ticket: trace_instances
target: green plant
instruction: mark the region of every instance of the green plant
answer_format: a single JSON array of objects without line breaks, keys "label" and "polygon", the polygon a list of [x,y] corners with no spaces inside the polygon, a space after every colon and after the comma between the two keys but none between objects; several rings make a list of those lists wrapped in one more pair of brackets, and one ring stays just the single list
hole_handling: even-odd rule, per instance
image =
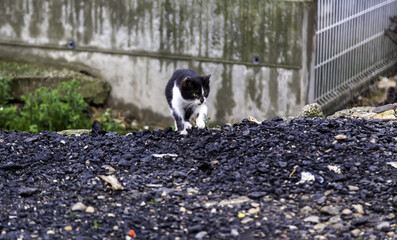
[{"label": "green plant", "polygon": [[0,106],[4,106],[9,103],[8,102],[12,100],[13,98],[11,95],[11,81],[12,81],[10,77],[3,77],[1,74],[0,76]]},{"label": "green plant", "polygon": [[12,106],[8,105],[9,103],[13,98],[11,95],[11,78],[7,78],[0,75],[0,129],[4,128],[5,129],[11,129],[16,128],[19,124],[20,122],[18,116],[18,110],[16,106]]},{"label": "green plant", "polygon": [[60,83],[57,88],[53,90],[43,87],[36,89],[32,95],[31,93],[26,97],[22,95],[22,99],[26,102],[21,112],[21,116],[23,124],[19,130],[25,131],[36,132],[36,133],[42,130],[55,131],[74,128],[85,128],[89,125],[89,121],[84,112],[88,107],[88,105],[77,91],[79,87],[79,82],[75,79],[69,81]]},{"label": "green plant", "polygon": [[155,204],[161,201],[158,199],[154,199],[153,201],[149,201],[148,204],[154,205]]},{"label": "green plant", "polygon": [[21,124],[21,118],[20,118],[18,110],[16,106],[4,106],[4,107],[0,105],[0,129],[18,129]]},{"label": "green plant", "polygon": [[110,108],[106,110],[106,112],[102,115],[101,115],[98,121],[100,122],[103,130],[108,131],[116,132],[120,133],[124,133],[125,131],[122,124],[119,121],[118,123],[116,117],[114,114],[112,109]]},{"label": "green plant", "polygon": [[69,216],[72,218],[79,217],[81,216],[78,214],[73,214],[73,212],[71,209],[69,212]]},{"label": "green plant", "polygon": [[93,222],[94,228],[98,228],[99,226],[99,224],[97,220],[94,220]]},{"label": "green plant", "polygon": [[208,126],[210,128],[221,128],[221,127],[220,125],[214,124],[211,122],[211,118],[209,117],[207,117],[205,121],[206,126]]},{"label": "green plant", "polygon": [[70,129],[86,128],[90,126],[89,120],[85,113],[88,108],[88,104],[84,100],[81,94],[77,92],[79,87],[79,83],[76,79],[66,82],[61,83],[53,90],[43,87],[36,89],[34,93],[21,97],[26,102],[21,111],[15,106],[9,105],[9,101],[12,100],[11,93],[10,78],[4,78],[0,76],[0,128],[5,129],[25,131],[36,133],[43,130],[56,131]]}]

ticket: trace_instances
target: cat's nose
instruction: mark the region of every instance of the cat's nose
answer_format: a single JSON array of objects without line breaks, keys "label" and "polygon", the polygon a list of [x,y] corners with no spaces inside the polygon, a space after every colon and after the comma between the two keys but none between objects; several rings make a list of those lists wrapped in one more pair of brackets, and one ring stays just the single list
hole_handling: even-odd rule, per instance
[{"label": "cat's nose", "polygon": [[202,103],[204,102],[204,98],[202,96],[200,99],[201,104]]}]

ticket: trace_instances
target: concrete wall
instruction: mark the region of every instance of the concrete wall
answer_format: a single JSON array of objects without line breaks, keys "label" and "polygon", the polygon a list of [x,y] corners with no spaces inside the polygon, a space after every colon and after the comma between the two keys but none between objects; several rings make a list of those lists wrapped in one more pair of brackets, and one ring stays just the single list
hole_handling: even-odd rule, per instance
[{"label": "concrete wall", "polygon": [[[216,122],[237,122],[249,115],[261,120],[279,116],[295,115],[306,102],[311,51],[313,12],[311,4],[300,2],[261,0],[144,0],[117,1],[97,0],[90,1],[78,0],[0,0],[0,58],[7,59],[48,63],[83,70],[106,79],[113,86],[108,105],[115,107],[124,107],[130,109],[130,113],[142,121],[172,124],[167,104],[164,95],[164,88],[173,71],[179,68],[191,68],[201,74],[212,74],[209,102],[209,117]],[[67,47],[67,41],[74,41],[76,47],[72,50]],[[259,57],[259,64],[253,64],[253,57]]]}]

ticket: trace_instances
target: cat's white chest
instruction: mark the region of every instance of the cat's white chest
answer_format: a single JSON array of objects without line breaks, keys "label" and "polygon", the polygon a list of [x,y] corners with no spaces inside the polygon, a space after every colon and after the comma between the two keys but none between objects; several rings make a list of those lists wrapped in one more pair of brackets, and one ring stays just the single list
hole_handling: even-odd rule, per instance
[{"label": "cat's white chest", "polygon": [[191,101],[185,100],[182,96],[180,91],[178,87],[175,85],[173,88],[173,97],[171,102],[172,106],[172,107],[178,114],[178,115],[182,116],[184,115],[183,112],[185,108],[192,104]]},{"label": "cat's white chest", "polygon": [[195,118],[197,127],[202,128],[206,127],[205,126],[205,120],[207,113],[207,107],[205,103],[200,103],[200,100],[197,99],[193,100],[187,100],[182,97],[180,90],[175,84],[172,90],[173,94],[173,99],[172,97],[171,103],[172,107],[171,112],[173,111],[177,113],[183,120],[187,109],[191,110],[193,114],[192,115],[192,116],[194,120]]}]

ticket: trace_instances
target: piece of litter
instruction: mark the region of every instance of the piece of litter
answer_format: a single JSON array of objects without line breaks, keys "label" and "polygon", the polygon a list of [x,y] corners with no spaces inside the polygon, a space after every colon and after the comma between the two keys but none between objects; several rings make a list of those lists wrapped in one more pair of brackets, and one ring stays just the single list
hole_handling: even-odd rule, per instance
[{"label": "piece of litter", "polygon": [[152,154],[152,156],[158,158],[162,158],[166,156],[171,156],[169,157],[175,158],[179,156],[176,154],[169,153],[167,154]]},{"label": "piece of litter", "polygon": [[113,190],[121,190],[122,188],[121,184],[119,182],[116,177],[112,175],[108,176],[103,175],[99,175],[100,178],[106,182],[110,184]]},{"label": "piece of litter", "polygon": [[162,184],[146,184],[147,187],[154,188],[159,188],[163,186]]},{"label": "piece of litter", "polygon": [[128,231],[129,236],[135,238],[136,237],[136,233],[132,228],[130,231],[129,229],[129,233]]},{"label": "piece of litter", "polygon": [[334,165],[328,165],[327,168],[332,171],[338,174],[341,174],[340,166]]},{"label": "piece of litter", "polygon": [[261,122],[250,116],[248,117],[248,121],[252,123],[261,124]]},{"label": "piece of litter", "polygon": [[315,180],[315,176],[312,173],[308,172],[302,172],[301,175],[301,179],[298,183],[297,181],[297,184],[301,184],[306,182],[313,181]]},{"label": "piece of litter", "polygon": [[293,169],[289,176],[290,177],[294,174],[298,166],[296,164],[293,168]]},{"label": "piece of litter", "polygon": [[397,162],[388,162],[387,164],[391,165],[392,167],[397,168]]}]

